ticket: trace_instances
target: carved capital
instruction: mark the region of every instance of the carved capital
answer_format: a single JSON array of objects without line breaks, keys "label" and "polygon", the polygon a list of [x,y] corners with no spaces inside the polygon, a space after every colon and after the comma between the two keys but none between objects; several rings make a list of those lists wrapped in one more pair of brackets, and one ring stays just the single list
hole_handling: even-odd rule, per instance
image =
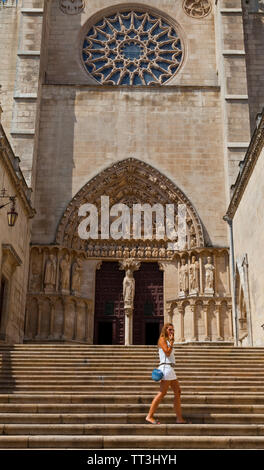
[{"label": "carved capital", "polygon": [[121,270],[125,270],[129,269],[134,272],[135,271],[139,270],[141,263],[141,262],[136,260],[132,258],[127,258],[127,259],[119,261],[120,267],[119,269]]}]

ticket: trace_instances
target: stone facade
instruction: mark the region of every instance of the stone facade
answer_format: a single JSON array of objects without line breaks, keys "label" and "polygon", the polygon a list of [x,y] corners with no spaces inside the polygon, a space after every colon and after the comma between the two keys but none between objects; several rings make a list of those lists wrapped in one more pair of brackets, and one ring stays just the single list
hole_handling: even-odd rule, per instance
[{"label": "stone facade", "polygon": [[[5,26],[0,47],[9,63],[0,71],[7,132],[15,152],[19,155],[26,180],[32,188],[36,214],[32,225],[25,341],[48,340],[93,342],[96,271],[102,260],[123,262],[129,258],[139,263],[158,262],[163,271],[164,318],[175,322],[179,341],[233,341],[228,231],[223,218],[230,200],[230,187],[236,180],[240,163],[249,144],[254,114],[263,100],[261,77],[263,62],[259,49],[263,34],[263,12],[257,1],[242,4],[240,0],[203,1],[179,0],[143,0],[139,2],[112,0],[49,0],[43,1],[19,0],[16,4],[0,6],[0,16]],[[146,240],[81,239],[78,230],[80,221],[79,208],[85,204],[94,204],[99,211],[99,199],[108,194],[111,204],[126,204],[130,209],[134,203],[187,204],[187,244],[175,253],[168,248],[166,238]],[[126,345],[131,341],[133,308],[126,316]]]},{"label": "stone facade", "polygon": [[237,319],[238,341],[244,345],[263,346],[264,337],[263,324],[263,300],[262,280],[264,275],[262,259],[263,221],[263,200],[264,188],[263,183],[264,161],[264,113],[262,112],[246,155],[240,166],[240,173],[233,188],[233,195],[227,213],[233,228],[234,258],[235,263],[234,282],[234,306]]},{"label": "stone facade", "polygon": [[1,281],[0,300],[0,342],[15,343],[22,342],[24,337],[24,328],[28,273],[29,253],[29,246],[31,219],[34,214],[30,201],[31,191],[27,186],[19,166],[19,159],[15,157],[6,136],[0,122],[0,170],[1,190],[0,195],[2,195],[2,189],[6,189],[5,196],[16,196],[15,208],[18,214],[18,218],[14,227],[9,227],[7,219],[7,213],[11,208],[9,198],[0,198],[0,206],[8,205],[0,208],[0,277]]}]

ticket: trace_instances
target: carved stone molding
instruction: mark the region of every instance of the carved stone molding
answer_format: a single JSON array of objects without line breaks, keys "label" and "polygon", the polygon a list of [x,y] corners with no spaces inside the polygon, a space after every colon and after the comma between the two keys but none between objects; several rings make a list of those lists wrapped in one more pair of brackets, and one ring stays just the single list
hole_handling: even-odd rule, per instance
[{"label": "carved stone molding", "polygon": [[85,0],[60,0],[59,3],[61,11],[66,14],[73,15],[81,13],[84,10],[85,6]]},{"label": "carved stone molding", "polygon": [[[137,250],[141,248],[148,249],[148,244],[153,251],[152,257],[166,257],[166,250],[170,251],[167,246],[169,240],[166,236],[161,239],[156,238],[155,226],[153,226],[153,237],[148,240],[143,239],[143,231],[141,239],[116,240],[101,238],[99,232],[97,240],[90,239],[84,240],[79,237],[78,227],[82,219],[78,214],[79,208],[86,203],[94,204],[97,208],[98,216],[101,217],[101,196],[109,196],[109,203],[110,207],[120,202],[127,205],[132,214],[133,204],[149,204],[152,208],[156,203],[160,204],[165,208],[166,204],[174,204],[177,213],[179,203],[186,206],[187,239],[186,244],[187,249],[204,246],[204,237],[202,224],[194,207],[186,196],[172,181],[149,164],[134,158],[129,158],[112,165],[104,170],[87,183],[74,197],[68,205],[58,225],[55,244],[74,249],[86,251],[97,248],[110,250],[112,246],[121,248],[125,245]],[[133,257],[132,253],[127,253],[127,257]],[[125,257],[123,253],[116,257]],[[133,235],[133,229],[130,234]]]},{"label": "carved stone molding", "polygon": [[184,0],[183,5],[183,9],[186,14],[191,17],[194,18],[198,19],[206,17],[211,11],[211,4],[209,0]]}]

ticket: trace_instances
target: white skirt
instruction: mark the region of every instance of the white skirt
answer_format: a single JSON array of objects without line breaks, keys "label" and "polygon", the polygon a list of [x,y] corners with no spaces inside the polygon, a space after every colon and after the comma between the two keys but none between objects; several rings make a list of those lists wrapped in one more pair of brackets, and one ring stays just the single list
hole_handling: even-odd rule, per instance
[{"label": "white skirt", "polygon": [[177,377],[174,371],[173,367],[172,367],[169,365],[161,365],[157,368],[162,371],[164,375],[162,379],[163,380],[177,380]]}]

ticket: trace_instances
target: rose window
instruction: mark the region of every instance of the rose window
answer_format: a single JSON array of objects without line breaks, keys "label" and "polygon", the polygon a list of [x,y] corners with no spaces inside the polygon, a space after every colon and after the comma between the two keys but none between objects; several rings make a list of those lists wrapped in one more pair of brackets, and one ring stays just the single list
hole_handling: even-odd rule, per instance
[{"label": "rose window", "polygon": [[162,84],[174,76],[182,62],[183,54],[182,43],[173,24],[169,24],[168,20],[147,12],[133,11],[122,11],[110,16],[105,17],[89,29],[84,41],[82,54],[84,64],[88,72],[95,80],[101,84],[124,85],[145,85]]}]

